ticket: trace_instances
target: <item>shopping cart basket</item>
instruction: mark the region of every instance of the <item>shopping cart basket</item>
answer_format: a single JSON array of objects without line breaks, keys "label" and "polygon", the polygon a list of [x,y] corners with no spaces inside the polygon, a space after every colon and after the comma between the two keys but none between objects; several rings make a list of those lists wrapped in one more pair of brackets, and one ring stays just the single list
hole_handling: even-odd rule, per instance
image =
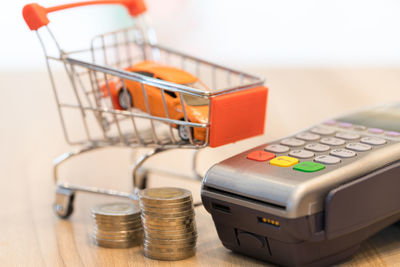
[{"label": "shopping cart basket", "polygon": [[[62,218],[68,218],[73,210],[73,201],[75,193],[79,191],[137,199],[137,191],[145,186],[143,181],[138,181],[138,170],[146,160],[157,153],[178,148],[194,149],[196,151],[207,146],[215,147],[247,138],[263,133],[268,89],[263,86],[263,80],[255,76],[225,67],[158,45],[153,30],[146,25],[144,17],[146,6],[142,0],[105,0],[75,3],[46,8],[36,4],[27,4],[23,10],[23,16],[30,29],[36,32],[44,52],[51,83],[65,138],[68,144],[81,146],[78,150],[63,154],[54,161],[54,177],[56,188],[55,212]],[[150,152],[142,156],[132,165],[133,191],[128,193],[113,190],[63,183],[59,183],[57,168],[69,159],[90,151],[111,146],[123,146],[132,148],[147,147],[151,148]],[[49,27],[48,13],[80,6],[94,5],[95,4],[116,4],[124,6],[132,17],[136,19],[136,26],[95,36],[88,48],[70,52],[65,52],[57,41],[55,36]],[[198,78],[204,86],[200,87],[151,77],[145,73],[128,69],[139,62],[147,62],[174,67]],[[60,64],[67,74],[71,88],[69,94],[58,90],[52,69],[53,64]],[[193,100],[201,105],[207,117],[200,119],[193,119],[190,115]],[[42,35],[46,35],[56,48],[56,55],[50,54]],[[139,91],[140,97],[132,98],[132,85]],[[171,97],[178,108],[172,113],[170,106]],[[121,87],[118,96],[112,92],[117,84]],[[74,128],[69,126],[68,120],[72,120]],[[81,123],[81,129],[78,129],[78,119]],[[70,112],[74,112],[74,116],[66,115]]]}]

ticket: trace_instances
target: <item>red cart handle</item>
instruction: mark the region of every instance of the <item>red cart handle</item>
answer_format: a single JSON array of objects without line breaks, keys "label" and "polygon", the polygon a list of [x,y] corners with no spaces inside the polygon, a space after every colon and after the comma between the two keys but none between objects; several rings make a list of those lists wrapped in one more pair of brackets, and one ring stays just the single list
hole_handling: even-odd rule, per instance
[{"label": "red cart handle", "polygon": [[103,4],[117,4],[122,5],[126,7],[131,16],[137,16],[141,14],[146,11],[144,0],[100,0],[98,1],[90,1],[73,3],[46,8],[39,5],[40,4],[33,3],[25,5],[23,9],[23,16],[25,21],[31,30],[37,30],[41,27],[46,25],[49,23],[49,19],[47,18],[47,14],[53,12],[61,10],[66,9],[82,6],[94,5]]}]

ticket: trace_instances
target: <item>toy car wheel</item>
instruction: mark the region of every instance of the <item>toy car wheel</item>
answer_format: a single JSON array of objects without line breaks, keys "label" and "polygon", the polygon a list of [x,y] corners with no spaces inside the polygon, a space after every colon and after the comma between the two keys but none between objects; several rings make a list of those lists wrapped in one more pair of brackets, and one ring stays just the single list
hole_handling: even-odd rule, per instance
[{"label": "toy car wheel", "polygon": [[118,102],[121,108],[125,110],[129,109],[129,108],[133,107],[133,102],[131,93],[127,90],[126,91],[122,89],[119,91],[118,98]]},{"label": "toy car wheel", "polygon": [[[193,136],[193,128],[190,127],[185,125],[179,125],[178,128],[178,134],[181,139],[186,142],[188,142],[190,139],[189,133],[190,134]],[[189,128],[189,132],[188,130]]]}]

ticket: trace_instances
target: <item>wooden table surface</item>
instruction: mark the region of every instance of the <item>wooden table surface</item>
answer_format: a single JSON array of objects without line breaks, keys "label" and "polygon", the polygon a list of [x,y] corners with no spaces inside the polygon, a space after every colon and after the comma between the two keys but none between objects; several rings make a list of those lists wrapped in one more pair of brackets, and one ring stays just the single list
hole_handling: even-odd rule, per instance
[{"label": "wooden table surface", "polygon": [[[187,260],[172,262],[159,262],[145,258],[140,247],[128,249],[106,249],[95,246],[91,241],[90,236],[93,226],[90,215],[90,209],[94,204],[110,201],[110,198],[78,193],[75,205],[75,212],[69,220],[61,220],[56,217],[51,208],[55,193],[51,170],[53,159],[60,154],[71,150],[63,138],[47,75],[42,72],[27,72],[13,73],[1,72],[0,108],[1,124],[0,147],[2,151],[0,158],[1,173],[0,186],[0,266],[138,266],[169,265],[188,266],[192,265],[211,266],[261,266],[265,263],[230,252],[222,246],[218,238],[210,215],[201,207],[196,208],[196,217],[199,235],[197,255]],[[266,135],[215,149],[206,149],[200,152],[199,168],[203,173],[210,165],[247,148],[294,132],[328,118],[357,108],[396,100],[400,100],[400,69],[255,69],[254,72],[266,78],[270,91]],[[132,151],[123,148],[101,150],[73,160],[61,168],[60,173],[64,180],[74,183],[112,188],[127,191],[132,190],[127,168],[132,160]],[[400,227],[391,226],[363,243],[359,252],[342,266],[400,266]],[[190,173],[190,151],[174,151],[157,156],[145,166],[170,169],[184,173]],[[153,174],[150,179],[150,186],[175,185],[192,189],[195,200],[199,202],[199,183]]]}]

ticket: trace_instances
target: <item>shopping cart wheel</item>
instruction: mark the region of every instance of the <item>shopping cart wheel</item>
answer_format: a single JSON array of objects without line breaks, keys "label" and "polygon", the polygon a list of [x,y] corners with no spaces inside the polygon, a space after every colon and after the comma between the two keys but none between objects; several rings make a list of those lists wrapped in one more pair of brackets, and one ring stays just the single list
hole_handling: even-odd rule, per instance
[{"label": "shopping cart wheel", "polygon": [[75,193],[73,190],[63,187],[58,187],[56,191],[56,197],[55,202],[53,206],[55,212],[60,218],[65,219],[69,218],[70,216],[73,212],[73,202],[75,197]]},{"label": "shopping cart wheel", "polygon": [[188,127],[190,132],[190,133],[193,137],[193,128],[190,127],[185,125],[179,125],[178,128],[178,134],[181,139],[186,142],[188,142],[190,139],[189,133],[188,131]]},{"label": "shopping cart wheel", "polygon": [[122,109],[126,110],[132,107],[133,105],[132,95],[131,95],[130,91],[121,89],[118,94],[118,102],[119,104]]},{"label": "shopping cart wheel", "polygon": [[136,173],[136,185],[138,189],[143,189],[147,188],[148,182],[148,171],[144,169],[140,168]]}]

